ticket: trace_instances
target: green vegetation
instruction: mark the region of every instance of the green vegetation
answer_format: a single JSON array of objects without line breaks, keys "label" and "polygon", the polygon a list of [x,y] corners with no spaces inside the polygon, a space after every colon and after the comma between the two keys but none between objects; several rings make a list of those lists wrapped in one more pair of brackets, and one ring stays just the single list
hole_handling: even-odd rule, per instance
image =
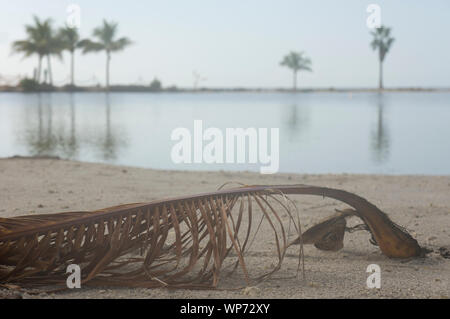
[{"label": "green vegetation", "polygon": [[22,79],[19,83],[19,87],[24,91],[28,91],[26,92],[33,91],[37,91],[40,89],[40,85],[39,84],[36,80],[27,78],[24,79]]},{"label": "green vegetation", "polygon": [[51,86],[53,82],[51,67],[51,56],[54,55],[61,57],[60,42],[58,38],[54,33],[52,27],[52,23],[50,19],[42,21],[37,17],[33,16],[34,24],[25,26],[26,32],[28,37],[26,39],[15,41],[12,45],[12,49],[14,53],[22,53],[25,57],[29,57],[35,55],[38,57],[38,66],[33,79],[39,83],[40,81],[42,70],[42,60],[45,56],[47,59],[47,67],[50,83]]},{"label": "green vegetation", "polygon": [[[51,57],[55,56],[61,59],[63,51],[69,51],[71,55],[70,88],[75,88],[74,71],[75,50],[79,48],[83,50],[83,53],[105,51],[107,56],[106,71],[106,88],[109,89],[109,69],[111,53],[123,50],[132,43],[126,36],[115,40],[117,29],[117,23],[103,21],[103,26],[94,29],[93,34],[97,41],[86,39],[80,41],[80,37],[76,28],[62,27],[57,33],[53,28],[51,19],[47,19],[42,21],[37,17],[33,15],[33,24],[27,25],[25,27],[27,38],[13,42],[12,47],[12,53],[22,53],[25,58],[33,56],[37,56],[38,60],[38,66],[34,73],[33,79],[25,79],[18,85],[25,90],[38,90],[44,87],[41,80],[42,68],[42,61],[45,57],[47,61],[47,69],[43,74],[48,75],[50,88],[53,87],[53,77],[51,63]],[[48,82],[45,76],[44,82]]]},{"label": "green vegetation", "polygon": [[76,28],[64,27],[59,30],[58,36],[61,42],[62,46],[62,50],[66,50],[70,52],[71,56],[71,63],[70,76],[71,80],[70,84],[73,88],[75,86],[74,75],[74,70],[75,50],[81,47],[80,37]]},{"label": "green vegetation", "polygon": [[49,84],[45,83],[39,83],[34,79],[26,78],[25,78],[19,81],[18,87],[19,87],[21,91],[26,92],[48,91],[52,91],[54,87]]},{"label": "green vegetation", "polygon": [[156,78],[150,83],[150,89],[153,91],[160,91],[162,89],[162,85],[160,81]]},{"label": "green vegetation", "polygon": [[376,30],[370,33],[373,37],[373,41],[371,42],[371,46],[373,50],[378,50],[379,62],[379,90],[383,89],[383,64],[385,57],[389,50],[395,39],[390,36],[391,29],[387,27],[381,26],[380,28],[374,29]]},{"label": "green vegetation", "polygon": [[[75,53],[77,49],[82,50],[83,54],[94,52],[106,52],[106,71],[105,82],[106,90],[110,89],[110,64],[112,53],[123,50],[133,43],[126,37],[117,38],[118,28],[118,23],[103,20],[102,25],[94,29],[92,35],[95,40],[87,39],[81,40],[77,29],[66,26],[55,31],[51,19],[40,20],[37,16],[33,16],[33,23],[25,25],[26,39],[14,41],[12,45],[12,52],[23,54],[24,58],[37,57],[38,63],[32,79],[27,78],[22,80],[18,86],[23,90],[48,90],[53,88],[53,78],[51,62],[51,58],[55,56],[62,60],[64,50],[68,51],[71,57],[70,70],[70,84],[63,87],[70,90],[79,89],[75,85]],[[378,52],[379,62],[379,90],[383,89],[383,62],[394,41],[390,34],[392,29],[382,26],[371,32],[373,39],[371,43],[372,49]],[[283,58],[279,65],[289,68],[293,73],[293,90],[297,91],[297,82],[298,72],[303,71],[312,72],[311,59],[305,56],[304,52],[298,52],[292,51]],[[159,91],[163,89],[160,81],[156,78],[147,86],[116,86],[111,89],[123,90],[129,87],[141,91]],[[43,72],[42,62],[45,58],[47,67]],[[177,87],[170,87],[168,91],[178,91]],[[44,72],[44,81],[40,79]]]},{"label": "green vegetation", "polygon": [[103,25],[94,29],[93,35],[98,41],[93,41],[89,39],[81,40],[80,45],[83,49],[83,53],[105,51],[106,55],[106,88],[109,89],[109,71],[110,67],[111,53],[123,50],[132,43],[128,38],[124,37],[116,39],[117,27],[117,23],[112,22],[108,22],[104,19]]},{"label": "green vegetation", "polygon": [[284,57],[280,64],[281,66],[285,66],[292,70],[293,72],[293,90],[296,91],[297,89],[297,73],[300,71],[307,71],[311,72],[312,71],[311,66],[311,61],[309,58],[305,57],[303,52],[293,52],[293,51]]}]

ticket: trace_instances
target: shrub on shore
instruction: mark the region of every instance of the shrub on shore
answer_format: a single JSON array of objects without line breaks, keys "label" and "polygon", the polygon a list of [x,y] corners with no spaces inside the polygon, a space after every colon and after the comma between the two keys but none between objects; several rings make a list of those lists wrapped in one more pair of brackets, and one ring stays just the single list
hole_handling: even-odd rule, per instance
[{"label": "shrub on shore", "polygon": [[159,81],[156,77],[150,84],[150,89],[153,91],[158,91],[162,90],[162,85],[161,81]]},{"label": "shrub on shore", "polygon": [[44,83],[40,83],[37,81],[33,79],[27,78],[25,78],[20,81],[18,86],[21,90],[25,92],[44,91],[52,90],[53,87],[51,85]]}]

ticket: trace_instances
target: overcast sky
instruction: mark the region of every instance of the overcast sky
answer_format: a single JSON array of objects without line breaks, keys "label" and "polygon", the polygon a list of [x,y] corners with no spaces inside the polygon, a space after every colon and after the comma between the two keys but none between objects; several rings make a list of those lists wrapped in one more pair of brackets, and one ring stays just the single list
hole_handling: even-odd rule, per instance
[{"label": "overcast sky", "polygon": [[[303,51],[312,59],[313,73],[300,73],[298,84],[304,87],[376,87],[378,82],[378,58],[369,45],[371,39],[366,22],[368,15],[365,8],[372,3],[380,4],[382,23],[391,27],[396,40],[385,62],[385,86],[450,86],[450,0],[390,0],[386,1],[342,0],[276,0],[176,0],[145,1],[139,0],[118,1],[106,0],[18,0],[12,1],[0,0],[0,75],[31,75],[38,58],[22,59],[21,55],[11,55],[11,42],[25,37],[24,25],[32,22],[33,13],[42,18],[52,18],[55,26],[62,26],[67,17],[66,9],[69,4],[76,3],[81,7],[81,37],[90,37],[93,29],[104,19],[119,22],[119,35],[131,38],[135,44],[124,51],[113,55],[111,65],[111,83],[148,83],[156,76],[167,86],[192,87],[194,69],[207,79],[200,85],[212,87],[290,87],[292,79],[290,71],[279,66],[282,56],[292,50]],[[79,51],[76,56],[76,82],[87,85],[94,76],[104,84],[105,55],[100,53],[83,55]],[[69,56],[66,52],[63,63],[55,59],[53,64],[55,84],[59,84],[69,77]]]}]

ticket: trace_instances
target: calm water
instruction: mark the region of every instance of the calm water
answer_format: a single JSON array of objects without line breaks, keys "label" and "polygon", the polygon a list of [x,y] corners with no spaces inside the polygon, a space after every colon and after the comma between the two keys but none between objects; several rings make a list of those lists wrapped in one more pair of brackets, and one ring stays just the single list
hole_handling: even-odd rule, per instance
[{"label": "calm water", "polygon": [[161,169],[259,170],[260,164],[175,164],[171,161],[170,152],[175,142],[170,139],[172,130],[178,127],[193,129],[193,120],[202,119],[204,129],[209,127],[226,128],[269,128],[280,127],[280,172],[323,173],[446,174],[450,174],[450,93],[387,93],[380,95],[376,93],[312,93],[302,94],[262,93],[160,94],[138,93],[52,93],[38,94],[0,93],[0,156],[49,154],[82,161],[103,162]]}]

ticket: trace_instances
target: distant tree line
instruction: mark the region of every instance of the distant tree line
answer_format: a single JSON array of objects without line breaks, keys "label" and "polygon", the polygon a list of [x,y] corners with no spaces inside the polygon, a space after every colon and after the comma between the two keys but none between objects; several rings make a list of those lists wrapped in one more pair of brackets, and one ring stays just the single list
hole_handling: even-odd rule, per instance
[{"label": "distant tree line", "polygon": [[[67,26],[54,30],[51,19],[41,20],[34,15],[32,24],[25,26],[27,38],[13,42],[12,49],[14,53],[20,53],[27,57],[36,56],[39,60],[32,79],[22,79],[21,86],[26,90],[33,90],[42,87],[41,77],[43,60],[47,63],[47,68],[44,72],[44,85],[53,88],[53,79],[51,59],[55,57],[62,60],[63,52],[68,51],[71,57],[70,68],[70,87],[75,88],[75,50],[81,50],[83,54],[94,52],[104,52],[106,56],[105,77],[105,84],[107,91],[110,87],[110,65],[112,53],[121,51],[133,43],[126,37],[117,38],[118,28],[118,23],[103,20],[102,25],[94,29],[92,35],[93,39],[81,39],[77,29]],[[372,49],[378,51],[379,65],[379,90],[383,89],[383,62],[394,41],[390,34],[392,29],[382,26],[371,33],[373,37],[371,44]],[[311,59],[305,56],[305,53],[292,51],[283,58],[279,65],[289,68],[293,73],[293,90],[297,91],[297,83],[298,73],[302,71],[312,72]],[[158,91],[162,89],[162,83],[156,78],[149,85],[150,90]]]},{"label": "distant tree line", "polygon": [[[383,63],[386,55],[389,51],[395,39],[390,36],[391,32],[390,28],[384,26],[380,26],[380,27],[371,32],[373,39],[370,45],[371,45],[372,49],[378,51],[379,65],[379,89],[382,90],[383,88]],[[286,55],[280,63],[280,65],[288,68],[292,70],[293,74],[293,90],[296,91],[297,89],[297,76],[298,72],[303,71],[307,71],[312,72],[311,63],[311,59],[305,56],[303,52],[295,52],[293,51]]]},{"label": "distant tree line", "polygon": [[[32,24],[25,26],[27,39],[15,41],[12,45],[13,52],[17,53],[21,53],[26,57],[36,56],[38,59],[38,65],[33,78],[37,85],[41,84],[42,66],[42,60],[46,58],[47,66],[45,81],[48,75],[49,87],[53,87],[53,77],[51,65],[51,58],[54,56],[62,60],[62,53],[66,51],[70,52],[71,57],[70,72],[70,86],[75,87],[75,51],[78,49],[82,50],[83,54],[93,52],[104,52],[106,55],[106,88],[109,89],[110,83],[110,62],[112,53],[123,50],[131,44],[131,40],[125,37],[117,38],[118,27],[117,23],[104,20],[102,25],[93,30],[93,40],[89,39],[81,39],[77,29],[66,26],[56,30],[53,27],[51,18],[42,21],[34,15]],[[29,78],[25,82],[28,88],[32,83]]]}]

